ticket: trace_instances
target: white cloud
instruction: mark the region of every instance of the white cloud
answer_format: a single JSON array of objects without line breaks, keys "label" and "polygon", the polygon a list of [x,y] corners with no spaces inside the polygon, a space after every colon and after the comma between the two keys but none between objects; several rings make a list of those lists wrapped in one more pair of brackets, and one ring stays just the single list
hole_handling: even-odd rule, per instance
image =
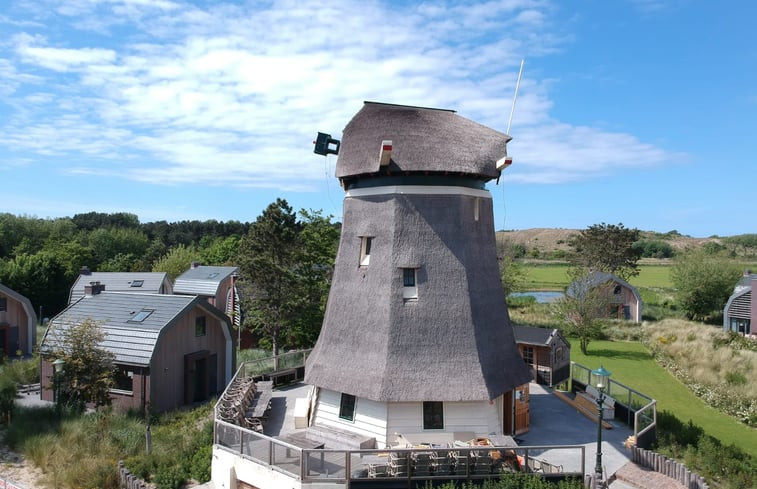
[{"label": "white cloud", "polygon": [[[69,172],[108,175],[166,184],[189,182],[304,190],[323,180],[322,169],[311,153],[313,136],[319,129],[336,135],[365,100],[459,109],[460,114],[504,131],[507,122],[520,58],[557,51],[567,36],[550,22],[552,5],[545,1],[511,0],[445,5],[430,2],[417,7],[388,6],[378,1],[357,5],[346,0],[330,2],[282,2],[244,7],[219,3],[206,8],[178,2],[72,0],[47,4],[64,18],[48,18],[55,28],[16,32],[12,50],[0,50],[0,73],[12,73],[15,85],[0,91],[0,97],[23,88],[26,103],[0,124],[0,148],[32,155],[65,155],[78,162]],[[612,172],[616,167],[661,164],[672,156],[631,136],[554,121],[550,116],[549,81],[534,79],[526,71],[516,113],[517,138],[511,150],[522,170],[513,169],[511,178],[518,181],[559,182]],[[91,37],[60,40],[55,32],[73,28],[93,31]]]}]

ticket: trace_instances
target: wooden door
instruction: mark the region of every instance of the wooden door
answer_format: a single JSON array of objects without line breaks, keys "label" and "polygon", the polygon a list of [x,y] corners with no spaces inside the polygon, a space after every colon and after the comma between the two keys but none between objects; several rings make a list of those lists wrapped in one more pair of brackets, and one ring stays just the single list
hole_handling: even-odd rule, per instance
[{"label": "wooden door", "polygon": [[513,402],[514,398],[513,391],[509,391],[504,394],[503,399],[503,424],[502,428],[503,434],[510,435],[514,435],[514,409]]},{"label": "wooden door", "polygon": [[525,384],[515,389],[515,431],[514,429],[516,435],[528,432],[530,428],[530,394],[529,384]]}]

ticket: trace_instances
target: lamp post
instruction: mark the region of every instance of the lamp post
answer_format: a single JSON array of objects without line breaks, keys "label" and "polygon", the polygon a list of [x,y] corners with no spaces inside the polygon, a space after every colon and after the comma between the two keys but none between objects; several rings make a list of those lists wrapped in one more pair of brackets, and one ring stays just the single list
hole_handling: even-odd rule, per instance
[{"label": "lamp post", "polygon": [[597,377],[596,387],[599,393],[597,400],[598,414],[598,429],[596,455],[595,476],[598,485],[595,487],[602,487],[602,477],[603,473],[602,466],[602,455],[601,451],[602,435],[603,409],[603,405],[605,398],[605,390],[608,386],[609,378],[612,374],[602,366],[598,369],[592,370],[592,374]]},{"label": "lamp post", "polygon": [[54,394],[56,406],[55,407],[58,418],[60,418],[61,407],[60,406],[60,399],[61,381],[60,377],[63,375],[65,362],[64,360],[59,358],[54,361],[52,365],[53,365],[54,375],[53,374],[54,388]]}]

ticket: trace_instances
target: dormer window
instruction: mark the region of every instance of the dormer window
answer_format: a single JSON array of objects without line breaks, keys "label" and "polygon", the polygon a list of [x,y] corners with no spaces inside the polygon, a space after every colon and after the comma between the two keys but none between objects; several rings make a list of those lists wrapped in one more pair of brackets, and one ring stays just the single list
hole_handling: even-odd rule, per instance
[{"label": "dormer window", "polygon": [[364,267],[368,266],[370,262],[370,258],[372,241],[373,237],[365,237],[365,236],[361,238],[361,241],[360,266]]},{"label": "dormer window", "polygon": [[417,300],[418,295],[417,288],[417,269],[413,268],[402,268],[403,276],[403,297],[406,301],[411,300]]}]

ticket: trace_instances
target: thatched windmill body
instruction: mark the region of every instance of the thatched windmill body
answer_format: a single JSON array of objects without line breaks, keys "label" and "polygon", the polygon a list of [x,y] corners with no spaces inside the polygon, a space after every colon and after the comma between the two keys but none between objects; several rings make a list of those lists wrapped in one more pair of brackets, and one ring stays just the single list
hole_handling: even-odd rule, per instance
[{"label": "thatched windmill body", "polygon": [[312,422],[375,437],[378,448],[394,444],[397,432],[414,441],[447,442],[468,434],[513,433],[514,390],[532,379],[516,347],[500,279],[495,244],[492,199],[484,183],[498,177],[510,137],[464,118],[451,111],[366,102],[344,130],[336,172],[346,192],[341,237],[325,318],[319,339],[307,362],[305,381],[318,389]]}]

